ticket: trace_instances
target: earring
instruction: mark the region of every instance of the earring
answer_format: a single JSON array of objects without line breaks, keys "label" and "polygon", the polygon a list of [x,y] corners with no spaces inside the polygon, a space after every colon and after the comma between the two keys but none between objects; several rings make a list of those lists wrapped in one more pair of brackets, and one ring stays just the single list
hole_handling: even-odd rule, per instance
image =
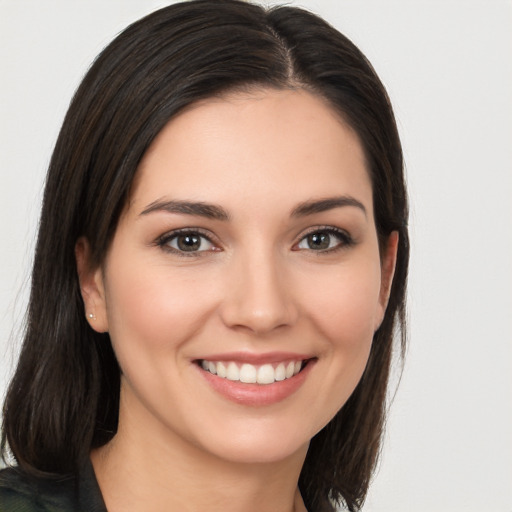
[{"label": "earring", "polygon": [[96,318],[94,314],[92,313],[90,313],[87,315],[90,320],[95,320]]}]

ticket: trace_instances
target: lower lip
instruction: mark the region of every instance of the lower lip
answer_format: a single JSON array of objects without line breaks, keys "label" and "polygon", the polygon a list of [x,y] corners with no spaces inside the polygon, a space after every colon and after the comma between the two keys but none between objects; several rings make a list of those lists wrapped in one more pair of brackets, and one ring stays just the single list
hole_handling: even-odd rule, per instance
[{"label": "lower lip", "polygon": [[248,384],[219,377],[209,372],[204,370],[198,366],[197,368],[211,387],[218,393],[230,400],[241,405],[256,406],[262,406],[274,404],[284,400],[293,394],[301,387],[314,365],[315,360],[310,360],[304,368],[299,373],[292,377],[281,381],[277,381],[272,384]]}]

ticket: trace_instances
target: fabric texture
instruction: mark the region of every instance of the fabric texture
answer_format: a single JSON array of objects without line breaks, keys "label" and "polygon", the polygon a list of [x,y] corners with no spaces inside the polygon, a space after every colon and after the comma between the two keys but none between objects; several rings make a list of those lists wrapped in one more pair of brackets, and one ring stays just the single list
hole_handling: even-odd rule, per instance
[{"label": "fabric texture", "polygon": [[81,470],[77,478],[54,480],[29,478],[16,468],[8,468],[0,471],[0,512],[107,512],[94,472],[92,465],[89,460],[87,465]]}]

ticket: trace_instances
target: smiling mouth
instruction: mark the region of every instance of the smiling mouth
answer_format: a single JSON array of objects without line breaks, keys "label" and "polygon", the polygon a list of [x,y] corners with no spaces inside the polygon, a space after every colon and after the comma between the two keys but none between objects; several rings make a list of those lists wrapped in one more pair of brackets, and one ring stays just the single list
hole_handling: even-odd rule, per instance
[{"label": "smiling mouth", "polygon": [[196,362],[204,370],[218,377],[232,381],[250,384],[257,384],[266,385],[287,380],[300,373],[311,359],[299,360],[292,360],[272,364],[268,363],[260,365],[255,365],[247,363],[239,364],[233,361],[211,361],[203,359]]}]

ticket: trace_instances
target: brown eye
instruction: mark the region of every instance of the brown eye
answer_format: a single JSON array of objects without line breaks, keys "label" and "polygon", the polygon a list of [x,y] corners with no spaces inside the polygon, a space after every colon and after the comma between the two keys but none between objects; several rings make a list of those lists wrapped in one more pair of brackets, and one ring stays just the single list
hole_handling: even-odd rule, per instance
[{"label": "brown eye", "polygon": [[311,232],[302,238],[297,245],[296,248],[300,250],[307,250],[319,252],[325,252],[352,245],[353,241],[347,233],[337,229],[332,228],[328,229],[321,229]]},{"label": "brown eye", "polygon": [[207,237],[196,232],[183,232],[172,235],[161,242],[161,245],[169,248],[177,252],[185,253],[209,251],[213,250],[215,246]]},{"label": "brown eye", "polygon": [[317,250],[321,250],[328,249],[330,245],[331,239],[331,235],[327,233],[314,233],[307,236],[306,239],[307,245],[309,249]]},{"label": "brown eye", "polygon": [[176,237],[177,246],[179,250],[186,251],[196,251],[200,249],[201,245],[201,237],[195,234],[188,234],[186,235],[180,235]]}]

